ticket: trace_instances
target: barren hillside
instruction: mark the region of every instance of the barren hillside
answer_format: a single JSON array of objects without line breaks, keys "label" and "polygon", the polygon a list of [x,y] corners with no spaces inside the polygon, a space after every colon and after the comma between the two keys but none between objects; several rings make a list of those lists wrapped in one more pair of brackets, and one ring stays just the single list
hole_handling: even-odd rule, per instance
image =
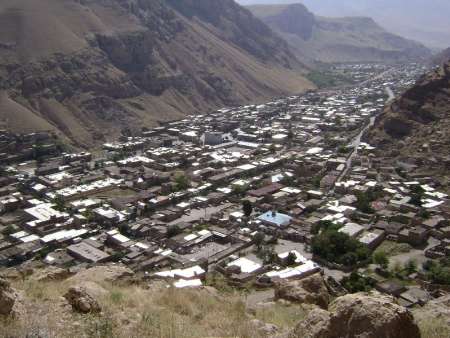
[{"label": "barren hillside", "polygon": [[375,125],[367,136],[369,142],[378,146],[382,155],[388,155],[419,166],[424,169],[431,167],[442,169],[442,173],[448,175],[450,140],[450,59],[439,68],[422,77],[418,82],[399,97],[377,118]]},{"label": "barren hillside", "polygon": [[15,131],[52,130],[67,137],[75,144],[88,147],[118,135],[123,128],[134,130],[163,121],[177,119],[187,114],[302,91],[312,86],[302,75],[304,67],[291,52],[287,44],[248,11],[231,0],[219,1],[104,0],[5,0],[0,3],[0,124]]}]

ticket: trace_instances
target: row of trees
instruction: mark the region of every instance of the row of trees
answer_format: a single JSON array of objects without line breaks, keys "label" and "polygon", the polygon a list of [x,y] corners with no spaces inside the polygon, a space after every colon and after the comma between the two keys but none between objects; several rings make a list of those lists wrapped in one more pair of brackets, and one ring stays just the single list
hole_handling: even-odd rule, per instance
[{"label": "row of trees", "polygon": [[345,234],[338,231],[339,227],[337,225],[328,223],[322,223],[323,230],[314,236],[312,242],[312,253],[327,261],[348,266],[352,266],[364,261],[368,260],[371,256],[370,252],[367,247],[355,239]]}]

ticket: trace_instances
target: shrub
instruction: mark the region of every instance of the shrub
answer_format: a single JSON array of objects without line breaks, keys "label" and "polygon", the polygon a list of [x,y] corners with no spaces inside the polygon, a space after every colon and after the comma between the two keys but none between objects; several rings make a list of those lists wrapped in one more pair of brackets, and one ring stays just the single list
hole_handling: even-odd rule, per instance
[{"label": "shrub", "polygon": [[375,284],[373,280],[367,277],[365,277],[361,275],[356,272],[352,272],[349,277],[344,277],[341,281],[341,283],[344,287],[346,289],[351,293],[362,292],[367,292],[371,290],[374,286]]}]

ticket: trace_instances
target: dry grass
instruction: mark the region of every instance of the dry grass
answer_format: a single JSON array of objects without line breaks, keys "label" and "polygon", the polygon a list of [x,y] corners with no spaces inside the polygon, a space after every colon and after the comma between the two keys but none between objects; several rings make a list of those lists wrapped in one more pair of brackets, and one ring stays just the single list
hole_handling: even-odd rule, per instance
[{"label": "dry grass", "polygon": [[247,314],[245,305],[239,294],[228,294],[224,297],[207,290],[180,290],[169,288],[146,289],[138,285],[123,286],[101,283],[106,292],[97,298],[103,309],[101,315],[82,315],[74,313],[61,297],[69,286],[66,282],[38,282],[27,280],[13,284],[15,288],[21,291],[26,301],[26,309],[17,320],[4,320],[1,324],[0,337],[101,337],[127,337],[172,337],[176,338],[207,337],[261,337],[250,323],[251,317]]},{"label": "dry grass", "polygon": [[[243,296],[236,292],[217,293],[209,289],[197,290],[181,290],[156,286],[148,289],[140,285],[119,285],[99,281],[99,287],[102,292],[97,298],[103,309],[100,315],[82,315],[73,312],[62,296],[70,285],[68,281],[56,282],[38,282],[29,280],[15,282],[14,287],[22,293],[24,301],[21,314],[17,319],[0,320],[0,337],[16,337],[81,338],[85,337],[106,338],[138,338],[142,337],[169,338],[223,337],[261,338],[265,336],[256,331],[250,320],[255,318],[267,323],[272,323],[284,330],[294,327],[296,323],[304,318],[308,312],[308,308],[296,305],[285,305],[278,302],[255,308],[254,315],[250,315],[245,305]],[[430,317],[424,313],[415,314],[424,338],[450,338],[450,328],[446,319]]]},{"label": "dry grass", "polygon": [[407,253],[412,250],[412,248],[409,244],[405,243],[399,243],[392,241],[386,240],[375,250],[375,254],[377,252],[385,252],[389,257],[394,256],[405,253]]},{"label": "dry grass", "polygon": [[450,326],[447,319],[441,318],[427,318],[426,320],[422,320],[418,322],[418,324],[422,334],[422,338],[446,338],[450,337]]}]

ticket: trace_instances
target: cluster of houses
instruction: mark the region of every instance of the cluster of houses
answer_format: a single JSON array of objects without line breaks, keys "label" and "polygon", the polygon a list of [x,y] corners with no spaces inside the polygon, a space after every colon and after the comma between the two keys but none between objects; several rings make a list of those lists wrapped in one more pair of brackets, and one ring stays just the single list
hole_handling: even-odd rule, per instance
[{"label": "cluster of houses", "polygon": [[[421,72],[420,66],[411,65],[406,69],[400,66],[360,87],[318,92],[274,100],[265,104],[228,108],[143,130],[142,134],[103,144],[104,157],[86,153],[50,155],[41,163],[28,159],[9,160],[2,170],[0,181],[0,265],[15,265],[37,256],[48,264],[66,267],[120,261],[148,279],[163,279],[177,287],[201,286],[211,271],[219,272],[235,285],[252,282],[261,285],[270,285],[276,279],[301,278],[323,270],[323,262],[318,263],[308,249],[314,236],[313,228],[325,220],[341,226],[339,230],[373,250],[386,240],[422,245],[432,236],[437,244],[425,251],[430,258],[448,255],[450,250],[450,204],[446,194],[437,189],[434,179],[407,165],[387,165],[384,160],[373,156],[374,147],[357,141],[361,130],[385,105],[387,85],[396,92]],[[376,191],[370,203],[370,213],[359,208],[357,195]],[[422,189],[421,206],[412,203],[418,186]]]}]

